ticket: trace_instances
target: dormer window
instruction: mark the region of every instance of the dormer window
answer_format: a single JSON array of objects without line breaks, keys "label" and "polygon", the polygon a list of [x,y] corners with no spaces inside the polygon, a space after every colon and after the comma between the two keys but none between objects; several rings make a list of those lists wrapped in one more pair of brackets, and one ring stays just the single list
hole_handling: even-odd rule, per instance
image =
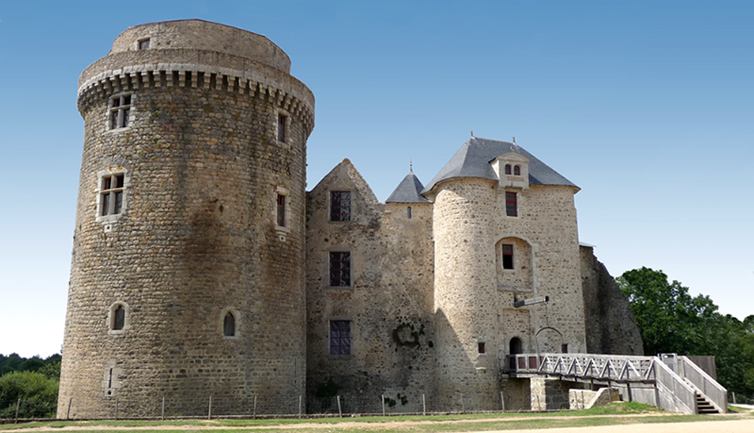
[{"label": "dormer window", "polygon": [[504,170],[506,175],[510,175],[511,173],[511,166],[510,164],[506,164]]},{"label": "dormer window", "polygon": [[503,188],[513,188],[525,190],[529,188],[529,161],[526,157],[514,152],[500,155],[490,162],[499,179],[499,186]]},{"label": "dormer window", "polygon": [[521,174],[521,169],[519,165],[515,165],[517,166],[514,166],[513,173],[515,176],[520,176]]}]

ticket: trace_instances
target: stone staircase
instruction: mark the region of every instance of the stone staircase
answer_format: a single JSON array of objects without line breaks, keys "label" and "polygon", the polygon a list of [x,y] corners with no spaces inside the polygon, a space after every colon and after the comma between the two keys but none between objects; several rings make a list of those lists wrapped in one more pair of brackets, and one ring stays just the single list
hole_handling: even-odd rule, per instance
[{"label": "stone staircase", "polygon": [[720,414],[719,410],[702,394],[700,392],[696,392],[697,410],[697,414]]}]

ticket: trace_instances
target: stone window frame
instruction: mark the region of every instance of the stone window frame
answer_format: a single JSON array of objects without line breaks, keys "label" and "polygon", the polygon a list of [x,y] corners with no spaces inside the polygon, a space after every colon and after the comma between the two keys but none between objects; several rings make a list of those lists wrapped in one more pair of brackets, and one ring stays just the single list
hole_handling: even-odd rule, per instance
[{"label": "stone window frame", "polygon": [[[351,318],[338,316],[336,317],[332,317],[326,322],[327,330],[326,349],[329,356],[340,358],[346,358],[354,355],[354,322]],[[348,353],[333,353],[334,346],[333,345],[333,323],[348,323],[348,334],[347,338],[348,344]]]},{"label": "stone window frame", "polygon": [[[515,243],[501,243],[500,245],[501,251],[500,249],[501,257],[501,265],[503,272],[516,271],[515,262]],[[510,267],[506,267],[506,256],[510,256]],[[510,254],[506,254],[506,247],[510,247]]]},{"label": "stone window frame", "polygon": [[[118,221],[126,212],[128,204],[128,199],[131,182],[129,171],[123,167],[117,167],[109,169],[98,171],[96,175],[97,177],[97,182],[95,190],[95,221],[101,223],[105,226],[105,231],[108,232],[112,229],[112,224]],[[102,216],[103,196],[107,194],[112,194],[121,192],[121,204],[119,213],[109,213]],[[122,188],[112,188],[105,190],[104,187],[106,177],[114,177],[119,175],[123,175],[123,184]],[[114,202],[111,199],[110,201],[114,207]]]},{"label": "stone window frame", "polygon": [[[327,196],[327,210],[328,222],[343,223],[347,223],[352,221],[354,212],[353,190],[341,189],[335,189],[333,190],[329,190]],[[335,193],[348,193],[348,214],[344,217],[348,219],[343,219],[342,213],[343,206],[339,206],[339,219],[333,219],[333,199]],[[339,197],[338,203],[342,203],[344,201]]]},{"label": "stone window frame", "polygon": [[[115,335],[126,333],[131,327],[131,311],[129,305],[124,301],[118,300],[111,304],[108,309],[107,320],[108,334]],[[123,327],[115,330],[116,318],[115,314],[118,307],[122,307],[124,311]]]},{"label": "stone window frame", "polygon": [[[513,218],[519,218],[520,214],[519,210],[520,204],[519,196],[520,196],[518,191],[505,190],[504,193],[505,200],[504,205],[505,213],[506,217]],[[510,200],[510,197],[513,197],[513,200]],[[512,204],[512,207],[509,205]]]},{"label": "stone window frame", "polygon": [[[129,91],[112,94],[108,101],[108,106],[106,120],[106,130],[109,132],[119,132],[129,130],[133,122],[135,110],[136,93]],[[126,105],[125,100],[127,96],[128,102]],[[118,102],[116,106],[116,99]]]},{"label": "stone window frame", "polygon": [[[327,277],[328,287],[333,288],[344,288],[348,289],[353,287],[353,271],[354,265],[353,254],[351,250],[347,248],[333,248],[327,251]],[[332,274],[333,254],[340,254],[343,253],[348,253],[348,284],[331,285],[333,281]],[[341,264],[344,261],[340,260]]]},{"label": "stone window frame", "polygon": [[[273,202],[273,211],[272,213],[276,230],[284,232],[290,232],[290,191],[286,188],[281,186],[275,187]],[[284,197],[283,214],[283,219],[284,225],[279,225],[280,219],[280,202],[279,204],[280,197]]]},{"label": "stone window frame", "polygon": [[[242,317],[238,309],[231,307],[225,307],[221,312],[219,316],[218,324],[219,332],[223,339],[234,340],[240,338],[241,330]],[[234,318],[235,326],[233,335],[225,335],[225,317],[230,313]]]},{"label": "stone window frame", "polygon": [[275,138],[278,143],[290,143],[290,129],[291,117],[287,111],[281,110],[277,110],[275,120]]},{"label": "stone window frame", "polygon": [[149,37],[145,37],[147,38],[142,38],[136,41],[136,49],[140,51],[143,50],[147,50],[151,48],[151,38]]}]

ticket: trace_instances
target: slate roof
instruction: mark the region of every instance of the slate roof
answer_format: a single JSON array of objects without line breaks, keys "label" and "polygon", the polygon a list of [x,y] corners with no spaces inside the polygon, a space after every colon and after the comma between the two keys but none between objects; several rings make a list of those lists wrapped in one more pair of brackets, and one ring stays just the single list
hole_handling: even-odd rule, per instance
[{"label": "slate roof", "polygon": [[440,171],[424,189],[422,193],[430,192],[439,182],[452,178],[468,177],[499,180],[490,162],[500,155],[513,152],[526,157],[529,161],[529,185],[560,185],[578,187],[567,179],[515,143],[471,137]]},{"label": "slate roof", "polygon": [[430,201],[421,196],[421,192],[424,187],[416,176],[411,171],[401,182],[386,201],[386,203],[427,203]]}]

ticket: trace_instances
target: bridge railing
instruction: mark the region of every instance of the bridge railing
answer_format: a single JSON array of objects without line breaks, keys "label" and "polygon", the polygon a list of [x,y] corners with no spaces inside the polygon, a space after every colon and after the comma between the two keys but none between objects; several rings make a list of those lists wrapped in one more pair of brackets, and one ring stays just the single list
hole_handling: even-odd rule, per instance
[{"label": "bridge railing", "polygon": [[727,413],[727,398],[728,396],[727,389],[723,387],[690,359],[685,356],[679,356],[677,359],[677,366],[676,373],[690,381],[695,387],[699,389],[716,408],[721,413]]},{"label": "bridge railing", "polygon": [[637,381],[648,382],[654,382],[653,358],[645,357],[613,355],[577,354],[518,354],[509,356],[508,371],[514,373],[525,373],[563,376],[581,379],[596,379],[626,382],[633,382]]}]

